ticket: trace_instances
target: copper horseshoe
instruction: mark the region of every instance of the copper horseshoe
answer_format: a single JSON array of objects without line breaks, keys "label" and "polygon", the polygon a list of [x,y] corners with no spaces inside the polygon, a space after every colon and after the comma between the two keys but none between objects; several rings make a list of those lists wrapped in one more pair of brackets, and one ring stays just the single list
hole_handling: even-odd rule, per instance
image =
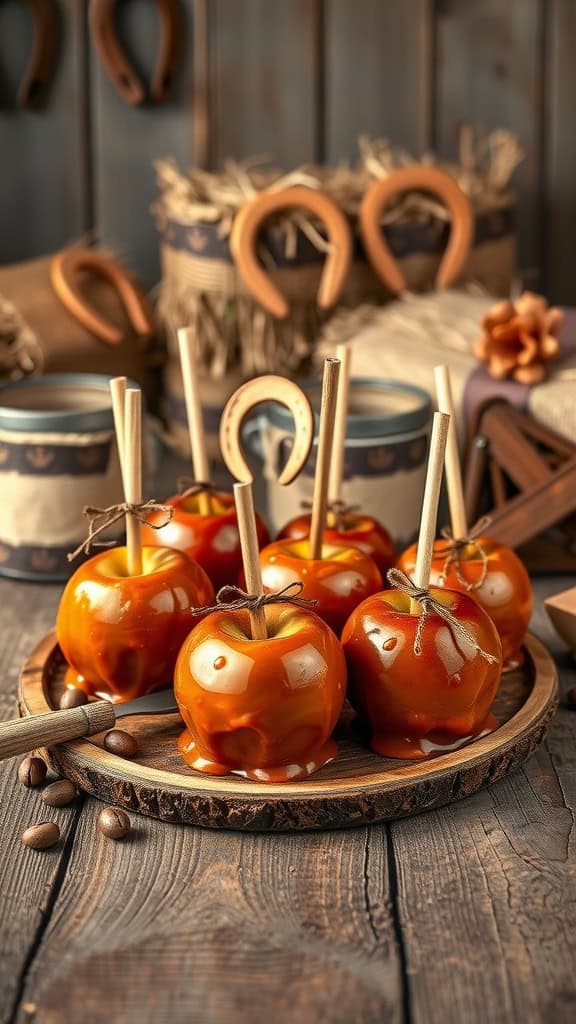
[{"label": "copper horseshoe", "polygon": [[432,193],[442,200],[451,215],[451,228],[449,240],[438,270],[435,281],[437,288],[448,288],[459,276],[467,257],[472,242],[474,221],[470,201],[458,184],[451,176],[437,168],[418,165],[402,168],[375,182],[366,191],[360,207],[359,222],[363,243],[372,267],[381,280],[392,293],[398,295],[408,290],[407,283],[383,236],[380,221],[382,212],[391,199],[402,193],[415,190]]},{"label": "copper horseshoe", "polygon": [[[120,95],[129,105],[136,106],[142,104],[146,98],[146,88],[123,49],[117,34],[115,20],[117,0],[90,0],[89,17],[92,37],[101,62]],[[161,103],[167,100],[173,81],[178,55],[181,32],[180,13],[177,0],[155,0],[160,17],[160,39],[158,55],[149,94],[154,102]]]},{"label": "copper horseshoe", "polygon": [[327,309],[333,306],[339,298],[349,269],[352,252],[352,239],[350,226],[344,214],[332,199],[320,192],[303,186],[295,186],[276,192],[263,192],[246,202],[236,216],[230,236],[230,247],[239,273],[246,285],[261,305],[276,318],[285,319],[289,313],[289,304],[257,260],[255,249],[258,232],[264,220],[274,213],[289,208],[302,208],[317,216],[325,224],[331,249],[327,256],[316,299],[320,308]]},{"label": "copper horseshoe", "polygon": [[246,382],[232,395],[225,407],[221,416],[219,437],[221,450],[224,461],[231,474],[239,481],[245,483],[253,483],[253,475],[244,456],[241,440],[242,425],[248,413],[256,406],[265,402],[276,402],[286,407],[292,415],[294,422],[294,441],[288,459],[277,481],[284,486],[291,483],[301,471],[309,456],[313,443],[315,427],[314,415],[308,397],[295,382],[277,375],[265,375]]},{"label": "copper horseshoe", "polygon": [[25,0],[33,18],[33,38],[32,51],[18,91],[17,101],[20,108],[31,109],[39,104],[48,85],[56,62],[59,38],[59,16],[53,0]]},{"label": "copper horseshoe", "polygon": [[52,287],[60,300],[75,319],[102,341],[110,345],[116,345],[122,342],[124,335],[123,331],[104,317],[87,302],[82,292],[78,278],[82,272],[93,273],[108,281],[117,292],[136,335],[146,338],[150,337],[154,329],[153,316],[146,297],[123,270],[111,259],[103,254],[92,250],[71,248],[56,255],[52,260],[50,270]]}]

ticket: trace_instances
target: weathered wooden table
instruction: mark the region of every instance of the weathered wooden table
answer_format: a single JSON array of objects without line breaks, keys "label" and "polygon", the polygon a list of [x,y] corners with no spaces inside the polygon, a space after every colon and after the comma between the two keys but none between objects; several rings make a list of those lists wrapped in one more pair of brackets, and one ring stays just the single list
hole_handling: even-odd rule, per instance
[{"label": "weathered wooden table", "polygon": [[[0,787],[3,824],[0,832],[1,1020],[62,1024],[148,1024],[220,1024],[374,1022],[412,1021],[427,1024],[573,1022],[576,1017],[576,714],[562,706],[546,742],[522,770],[465,802],[392,824],[322,834],[256,835],[204,831],[133,816],[134,836],[126,843],[112,843],[96,830],[99,802],[81,797],[72,808],[46,809],[37,793],[20,787],[12,761],[0,765]],[[60,588],[0,582],[0,714],[13,717],[18,670],[33,645],[53,624]],[[576,683],[576,673],[550,630],[541,605],[542,596],[569,585],[569,580],[539,579],[534,629],[559,656],[562,695]],[[48,816],[62,826],[62,842],[50,851],[35,851],[22,847],[18,836],[27,825]]]}]

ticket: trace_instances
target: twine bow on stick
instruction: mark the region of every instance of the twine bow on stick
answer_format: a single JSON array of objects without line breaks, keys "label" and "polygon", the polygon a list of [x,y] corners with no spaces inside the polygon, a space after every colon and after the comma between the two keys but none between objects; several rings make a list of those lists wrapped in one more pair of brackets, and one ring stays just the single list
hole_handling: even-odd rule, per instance
[{"label": "twine bow on stick", "polygon": [[[348,505],[343,501],[338,499],[327,502],[327,513],[334,517],[336,531],[344,532],[344,520],[347,515],[358,512],[360,506],[353,504]],[[307,511],[311,511],[313,502],[304,499],[300,504],[302,508]]]},{"label": "twine bow on stick", "polygon": [[[445,581],[451,566],[454,565],[455,574],[459,584],[468,592],[479,590],[485,582],[488,570],[488,557],[482,546],[478,543],[478,539],[489,527],[492,519],[488,516],[483,516],[468,532],[466,537],[454,538],[449,527],[443,527],[441,534],[446,543],[446,556],[440,576],[441,580]],[[475,581],[468,581],[462,572],[461,561],[461,552],[468,546],[472,547],[475,555],[480,559],[482,566],[479,578]]]},{"label": "twine bow on stick", "polygon": [[[161,529],[170,522],[174,514],[173,508],[150,499],[139,504],[125,502],[116,504],[103,509],[87,506],[83,510],[82,515],[89,520],[88,535],[75,550],[67,554],[67,561],[73,561],[80,553],[89,554],[97,537],[127,515],[131,515],[143,525],[147,525],[155,529]],[[149,517],[154,513],[163,513],[166,517],[160,522],[155,522]],[[115,541],[100,541],[97,546],[107,547],[114,546]]]},{"label": "twine bow on stick", "polygon": [[268,605],[287,603],[305,609],[311,610],[318,604],[317,600],[305,598],[301,596],[305,584],[298,581],[293,581],[278,591],[259,595],[249,594],[239,587],[234,585],[226,585],[218,591],[214,605],[193,609],[193,615],[208,614],[215,611],[234,611],[241,610],[256,611]]},{"label": "twine bow on stick", "polygon": [[428,589],[417,587],[409,577],[400,569],[392,568],[387,572],[387,579],[391,586],[407,595],[410,599],[418,602],[422,608],[422,613],[418,618],[418,623],[413,648],[415,656],[420,656],[422,652],[422,637],[427,619],[430,614],[438,615],[447,625],[455,645],[460,652],[465,656],[465,652],[460,647],[459,642],[474,649],[478,654],[491,664],[497,663],[498,658],[484,650],[479,644],[470,630],[460,622],[447,607],[431,595]]}]

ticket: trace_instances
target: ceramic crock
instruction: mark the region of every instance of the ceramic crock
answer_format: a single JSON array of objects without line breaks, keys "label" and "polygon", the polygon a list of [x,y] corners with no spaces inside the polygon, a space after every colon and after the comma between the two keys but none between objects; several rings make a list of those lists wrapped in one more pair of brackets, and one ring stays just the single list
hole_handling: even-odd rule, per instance
[{"label": "ceramic crock", "polygon": [[121,478],[115,442],[108,376],[87,374],[49,374],[10,383],[0,388],[0,574],[24,579],[54,581],[66,579],[76,566],[67,561],[66,555],[86,536],[87,524],[81,513],[85,505],[104,507],[122,500]]},{"label": "ceramic crock", "polygon": [[[425,474],[427,447],[432,409],[431,396],[423,389],[392,380],[357,378],[350,381],[342,500],[377,518],[388,529],[400,550],[414,539],[418,529]],[[260,494],[260,501],[266,503],[271,529],[276,533],[289,520],[302,512],[302,502],[311,501],[317,442],[316,436],[311,455],[301,474],[291,486],[283,487],[277,483],[278,472],[285,461],[291,444],[292,422],[290,413],[277,403],[266,403],[248,420],[244,429],[245,443],[253,461],[257,491],[264,486],[266,494]],[[318,379],[300,382],[310,399],[316,414],[317,427],[322,385]]]}]

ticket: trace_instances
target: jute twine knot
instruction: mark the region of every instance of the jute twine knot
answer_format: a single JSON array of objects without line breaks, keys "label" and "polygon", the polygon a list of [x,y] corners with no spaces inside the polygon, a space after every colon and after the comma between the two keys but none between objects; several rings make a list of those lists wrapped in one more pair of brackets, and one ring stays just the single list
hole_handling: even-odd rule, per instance
[{"label": "jute twine knot", "polygon": [[208,614],[215,611],[234,611],[241,610],[256,611],[267,605],[286,603],[309,610],[317,606],[318,601],[300,596],[304,588],[304,583],[297,581],[293,581],[278,591],[259,595],[249,594],[236,585],[226,585],[218,590],[215,605],[193,609],[193,615]]},{"label": "jute twine knot", "polygon": [[417,587],[411,579],[401,570],[397,568],[393,568],[388,571],[387,576],[388,581],[392,587],[406,594],[410,599],[418,602],[422,608],[422,613],[419,617],[413,648],[414,654],[419,657],[422,653],[422,637],[427,619],[430,614],[436,614],[446,622],[456,647],[468,661],[466,653],[459,644],[471,647],[490,664],[498,663],[498,658],[484,650],[478,643],[471,631],[459,621],[447,607],[431,595],[429,589]]},{"label": "jute twine knot", "polygon": [[179,497],[184,498],[197,496],[202,493],[215,494],[218,489],[211,481],[200,481],[184,476],[178,478],[177,487]]},{"label": "jute twine knot", "polygon": [[[101,541],[95,546],[95,540],[99,535],[119,521],[126,515],[131,515],[143,525],[147,525],[155,529],[161,529],[170,522],[174,514],[173,508],[150,499],[145,502],[136,504],[125,502],[112,505],[106,508],[100,508],[88,506],[84,507],[82,515],[89,520],[88,535],[75,550],[67,554],[67,561],[73,561],[80,553],[89,554],[93,546],[106,547],[115,546],[115,541]],[[149,517],[155,513],[163,513],[165,517],[161,522],[155,522]]]},{"label": "jute twine knot", "polygon": [[[482,546],[478,543],[478,539],[489,527],[492,519],[488,516],[484,516],[472,527],[464,537],[454,538],[449,527],[444,527],[441,532],[442,539],[446,540],[447,552],[443,567],[440,576],[441,581],[444,582],[452,565],[459,584],[468,592],[479,590],[484,584],[488,570],[488,557]],[[467,580],[462,571],[461,553],[468,546],[472,547],[475,556],[479,558],[482,564],[480,575],[476,581]]]},{"label": "jute twine knot", "polygon": [[[333,515],[336,530],[340,532],[344,532],[345,524],[344,520],[347,515],[358,512],[360,506],[352,504],[349,505],[341,500],[337,499],[327,502],[327,513]],[[307,511],[311,511],[313,506],[312,502],[308,500],[303,500],[300,504],[303,509]]]}]

